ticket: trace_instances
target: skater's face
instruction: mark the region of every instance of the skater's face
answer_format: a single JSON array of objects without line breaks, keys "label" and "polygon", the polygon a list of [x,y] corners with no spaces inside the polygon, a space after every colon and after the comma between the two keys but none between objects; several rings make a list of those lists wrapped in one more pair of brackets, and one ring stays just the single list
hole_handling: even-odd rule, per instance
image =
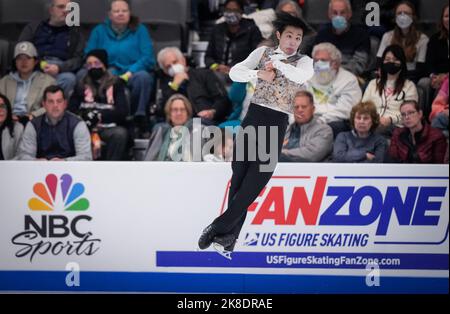
[{"label": "skater's face", "polygon": [[299,96],[295,98],[294,103],[294,111],[295,119],[296,123],[300,124],[304,124],[308,123],[313,119],[315,108],[313,102],[312,104],[310,100],[308,97],[304,96]]},{"label": "skater's face", "polygon": [[280,48],[285,54],[290,55],[291,55],[297,52],[301,44],[303,36],[303,30],[300,28],[296,28],[292,26],[287,26],[281,35],[280,32],[276,32],[280,45],[279,43]]},{"label": "skater's face", "polygon": [[172,103],[170,107],[170,122],[171,120],[173,126],[181,126],[185,124],[188,120],[188,112],[185,104],[182,99],[177,99],[172,102]]}]

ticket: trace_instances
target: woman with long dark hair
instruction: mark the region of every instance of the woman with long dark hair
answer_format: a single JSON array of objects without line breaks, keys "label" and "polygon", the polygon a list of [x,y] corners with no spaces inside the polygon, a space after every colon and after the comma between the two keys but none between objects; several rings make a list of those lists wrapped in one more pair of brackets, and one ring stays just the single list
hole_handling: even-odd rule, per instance
[{"label": "woman with long dark hair", "polygon": [[[429,39],[425,34],[418,30],[418,19],[415,6],[410,1],[402,1],[395,7],[395,21],[396,25],[394,29],[384,34],[377,54],[377,58],[381,58],[386,47],[392,45],[399,45],[404,51],[407,63],[407,78],[415,82],[416,82],[426,74],[426,61],[427,47]],[[379,63],[383,60],[378,59]]]},{"label": "woman with long dark hair", "polygon": [[382,63],[380,69],[380,78],[372,80],[369,84],[363,96],[363,102],[372,102],[376,105],[380,118],[380,125],[377,132],[389,137],[395,127],[401,127],[403,122],[401,118],[400,109],[400,105],[406,100],[413,100],[418,101],[418,95],[416,87],[414,83],[407,79],[407,64],[406,57],[402,48],[397,45],[391,45],[386,48],[382,56]]},{"label": "woman with long dark hair", "polygon": [[8,99],[4,94],[0,94],[0,160],[10,160],[14,158],[16,154],[20,141],[22,134],[24,129],[22,124],[18,122],[14,122],[13,118],[11,105]]}]

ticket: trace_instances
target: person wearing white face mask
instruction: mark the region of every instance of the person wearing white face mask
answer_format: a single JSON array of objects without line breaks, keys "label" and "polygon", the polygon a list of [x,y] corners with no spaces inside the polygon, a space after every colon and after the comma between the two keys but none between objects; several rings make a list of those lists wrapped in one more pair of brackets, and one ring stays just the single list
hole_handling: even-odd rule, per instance
[{"label": "person wearing white face mask", "polygon": [[408,73],[407,74],[407,78],[415,82],[425,75],[426,71],[425,64],[427,51],[427,47],[429,39],[425,34],[417,30],[417,17],[414,5],[408,1],[402,1],[395,7],[395,21],[396,25],[394,29],[384,34],[377,55],[377,56],[379,66],[382,62],[381,58],[386,48],[391,45],[396,44],[403,48],[406,56]]},{"label": "person wearing white face mask", "polygon": [[370,41],[368,31],[363,27],[358,25],[354,25],[350,23],[352,16],[352,9],[349,0],[329,0],[328,16],[331,22],[326,25],[319,31],[314,43],[314,45],[326,42],[331,43],[341,51],[342,57],[342,67],[360,77],[366,70],[369,62],[370,46]]},{"label": "person wearing white face mask", "polygon": [[314,60],[314,75],[312,79],[308,81],[308,90],[313,94],[316,108],[315,114],[320,122],[328,124],[333,129],[334,138],[341,132],[350,130],[349,118],[352,107],[358,103],[362,97],[362,93],[356,76],[348,71],[341,67],[342,56],[339,50],[333,45],[329,43],[323,43],[314,47],[312,55]]},{"label": "person wearing white face mask", "polygon": [[231,104],[228,99],[226,90],[216,75],[210,69],[198,69],[187,67],[186,59],[178,48],[174,47],[168,47],[163,49],[158,53],[157,60],[162,73],[160,77],[160,85],[162,93],[162,97],[158,99],[159,115],[163,117],[162,109],[169,98],[173,95],[178,93],[187,97],[193,105],[193,116],[201,118],[204,124],[217,124],[224,121],[226,116],[231,109]]}]

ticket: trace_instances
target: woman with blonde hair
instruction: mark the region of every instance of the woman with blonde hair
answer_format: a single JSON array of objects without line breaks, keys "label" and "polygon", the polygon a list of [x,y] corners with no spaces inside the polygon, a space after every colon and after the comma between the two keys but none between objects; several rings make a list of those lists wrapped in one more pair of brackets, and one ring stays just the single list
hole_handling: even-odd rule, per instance
[{"label": "woman with blonde hair", "polygon": [[[193,112],[192,105],[186,97],[180,94],[173,94],[168,100],[165,105],[164,111],[166,116],[166,122],[156,124],[152,132],[148,148],[146,154],[144,161],[193,161],[197,159],[193,155],[192,144],[189,150],[183,149],[183,146],[191,144],[192,135],[194,131],[193,116]],[[201,161],[201,153],[200,160],[196,161]]]}]

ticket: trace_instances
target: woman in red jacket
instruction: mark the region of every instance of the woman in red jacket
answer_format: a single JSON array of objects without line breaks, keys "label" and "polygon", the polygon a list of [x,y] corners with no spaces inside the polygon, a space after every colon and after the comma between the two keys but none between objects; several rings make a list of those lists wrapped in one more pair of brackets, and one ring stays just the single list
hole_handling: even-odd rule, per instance
[{"label": "woman in red jacket", "polygon": [[431,127],[423,118],[423,113],[418,103],[413,100],[407,100],[400,107],[401,116],[405,127],[396,129],[393,134],[389,151],[389,156],[394,162],[409,163],[426,163],[439,164],[444,163],[444,160],[447,147],[446,139],[440,130]]}]

